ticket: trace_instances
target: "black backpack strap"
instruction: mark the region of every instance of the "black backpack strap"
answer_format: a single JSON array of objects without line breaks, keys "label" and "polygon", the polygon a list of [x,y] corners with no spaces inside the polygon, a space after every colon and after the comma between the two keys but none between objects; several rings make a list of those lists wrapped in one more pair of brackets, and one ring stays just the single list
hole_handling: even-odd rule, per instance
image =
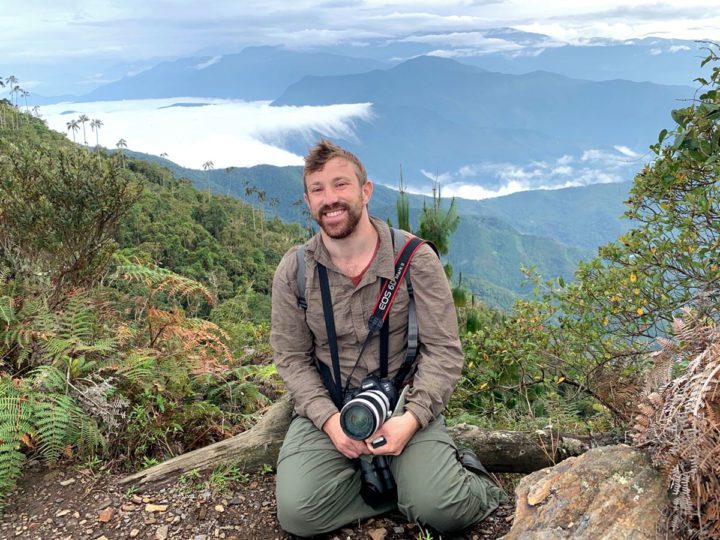
[{"label": "black backpack strap", "polygon": [[304,259],[305,251],[305,245],[303,244],[298,247],[296,252],[297,264],[297,270],[296,274],[298,294],[298,306],[307,311],[307,303],[305,295],[305,289],[306,285],[305,280],[305,257]]},{"label": "black backpack strap", "polygon": [[315,360],[326,387],[330,394],[333,401],[338,408],[342,408],[343,395],[337,341],[337,336],[334,321],[334,315],[327,271],[327,267],[319,263],[317,265],[325,320],[334,376],[330,376],[328,368],[324,363]]}]

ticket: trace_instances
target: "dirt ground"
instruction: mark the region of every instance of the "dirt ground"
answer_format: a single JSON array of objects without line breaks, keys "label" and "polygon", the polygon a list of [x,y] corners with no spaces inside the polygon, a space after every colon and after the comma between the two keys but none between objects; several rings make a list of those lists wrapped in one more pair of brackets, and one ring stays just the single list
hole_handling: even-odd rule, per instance
[{"label": "dirt ground", "polygon": [[[140,489],[119,485],[120,476],[88,469],[71,468],[50,470],[31,464],[15,491],[6,496],[4,512],[0,520],[0,538],[59,540],[105,540],[133,538],[158,540],[171,539],[208,540],[218,538],[242,540],[296,538],[281,530],[275,517],[274,474],[270,471],[263,474],[237,476],[233,479],[218,477],[211,480],[208,475],[185,476],[174,484]],[[406,522],[400,514],[391,514],[378,518],[366,520],[320,537],[324,540],[370,539],[380,540],[444,538],[437,533]],[[480,525],[451,538],[475,540],[499,538],[509,530],[514,510],[511,504],[502,507]]]}]

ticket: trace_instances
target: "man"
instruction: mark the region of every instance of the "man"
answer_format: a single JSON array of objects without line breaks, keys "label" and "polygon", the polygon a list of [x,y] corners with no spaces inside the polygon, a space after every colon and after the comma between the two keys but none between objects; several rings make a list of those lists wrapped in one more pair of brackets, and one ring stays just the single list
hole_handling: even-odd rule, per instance
[{"label": "man", "polygon": [[[376,304],[382,278],[393,278],[395,256],[391,232],[383,221],[369,217],[367,205],[374,189],[361,162],[351,153],[322,139],[305,158],[304,198],[321,231],[304,245],[306,310],[298,305],[297,248],[292,248],[279,263],[273,283],[271,341],[277,368],[294,402],[297,416],[291,423],[277,462],[277,513],[284,530],[303,537],[332,531],[346,524],[396,508],[410,520],[428,525],[444,533],[459,530],[478,522],[494,510],[505,495],[488,477],[468,471],[460,462],[441,415],[460,376],[463,362],[453,301],[441,263],[429,245],[420,246],[410,264],[420,341],[413,374],[402,408],[364,442],[347,437],[340,425],[340,414],[316,366],[316,361],[332,368],[331,352],[318,277],[319,264],[327,268],[341,379],[336,384],[356,389],[367,375],[379,372],[380,338],[374,335],[358,359],[360,349],[368,333],[368,320]],[[356,458],[367,455],[392,456],[389,466],[397,485],[397,498],[371,507],[360,495],[361,480]],[[402,366],[407,344],[409,297],[404,281],[389,311],[388,377],[392,379]],[[384,445],[372,445],[383,437]]]}]

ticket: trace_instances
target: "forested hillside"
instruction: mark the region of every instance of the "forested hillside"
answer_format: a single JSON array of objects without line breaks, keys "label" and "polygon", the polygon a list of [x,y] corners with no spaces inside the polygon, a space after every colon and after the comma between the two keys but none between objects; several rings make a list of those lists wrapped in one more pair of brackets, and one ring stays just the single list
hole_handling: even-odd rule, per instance
[{"label": "forested hillside", "polygon": [[28,449],[36,449],[50,464],[69,457],[119,459],[125,468],[133,469],[229,436],[245,428],[253,412],[277,395],[277,383],[268,353],[269,289],[275,266],[286,249],[304,239],[301,227],[266,219],[262,211],[238,200],[200,192],[187,180],[176,180],[168,169],[115,152],[84,148],[47,129],[41,121],[5,102],[0,102],[0,334],[0,491],[5,492],[17,477]]}]

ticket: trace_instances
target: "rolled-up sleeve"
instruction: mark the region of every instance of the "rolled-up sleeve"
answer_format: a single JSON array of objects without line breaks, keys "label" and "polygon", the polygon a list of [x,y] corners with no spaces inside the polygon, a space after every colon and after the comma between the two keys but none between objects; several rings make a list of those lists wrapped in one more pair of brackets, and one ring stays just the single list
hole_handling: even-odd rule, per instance
[{"label": "rolled-up sleeve", "polygon": [[331,415],[336,413],[337,409],[327,391],[314,364],[313,355],[313,336],[306,322],[304,310],[298,305],[296,247],[287,252],[277,267],[273,281],[272,292],[271,342],[275,362],[278,372],[284,381],[287,389],[294,402],[296,412],[300,415],[308,418],[320,429]]},{"label": "rolled-up sleeve", "polygon": [[444,410],[461,375],[464,358],[459,338],[456,313],[448,281],[438,257],[429,246],[424,244],[416,254],[410,266],[417,315],[420,344],[416,361],[417,368],[412,386],[407,395],[405,408],[417,418],[423,428]]}]

